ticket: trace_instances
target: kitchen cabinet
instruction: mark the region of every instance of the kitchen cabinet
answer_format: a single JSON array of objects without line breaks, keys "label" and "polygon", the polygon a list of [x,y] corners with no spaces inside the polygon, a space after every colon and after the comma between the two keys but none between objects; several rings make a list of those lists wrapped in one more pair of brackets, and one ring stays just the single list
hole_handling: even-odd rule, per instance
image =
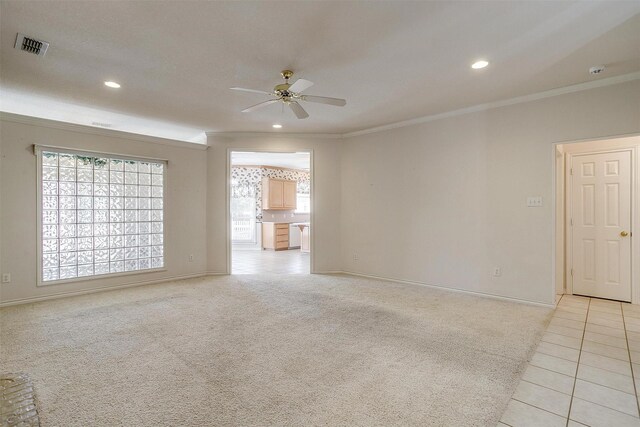
[{"label": "kitchen cabinet", "polygon": [[263,178],[262,185],[262,209],[270,210],[296,210],[297,192],[297,181],[269,178]]},{"label": "kitchen cabinet", "polygon": [[263,249],[282,250],[288,250],[289,246],[289,223],[279,223],[263,222],[262,227],[262,245]]}]

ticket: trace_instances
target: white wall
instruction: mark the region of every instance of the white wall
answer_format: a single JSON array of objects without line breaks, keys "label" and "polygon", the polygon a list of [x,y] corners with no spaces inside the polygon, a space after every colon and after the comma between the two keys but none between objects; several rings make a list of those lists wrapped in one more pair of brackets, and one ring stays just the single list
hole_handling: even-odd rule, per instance
[{"label": "white wall", "polygon": [[[452,117],[404,128],[343,139],[273,135],[209,135],[207,152],[188,145],[166,145],[166,141],[147,137],[133,138],[84,130],[60,129],[58,125],[20,123],[5,118],[0,123],[0,203],[0,271],[12,273],[12,283],[0,286],[0,302],[4,302],[206,273],[227,273],[229,264],[227,252],[227,168],[228,150],[300,151],[313,150],[314,183],[313,272],[344,271],[435,285],[544,303],[553,303],[553,238],[554,156],[553,143],[618,135],[640,133],[640,80]],[[31,148],[34,143],[168,159],[166,215],[166,271],[40,287],[36,287],[36,160]],[[543,208],[526,208],[526,196],[541,195],[545,199]],[[492,268],[502,267],[502,277],[492,277]],[[188,254],[195,254],[194,263],[188,263]]]},{"label": "white wall", "polygon": [[227,212],[226,197],[228,172],[227,167],[228,149],[294,152],[313,149],[312,163],[313,225],[312,248],[313,272],[341,271],[340,242],[340,187],[341,183],[340,170],[340,151],[343,140],[313,137],[278,136],[242,134],[234,135],[220,135],[210,134],[208,138],[209,149],[207,150],[208,164],[208,186],[207,209],[209,228],[207,238],[208,260],[208,271],[225,274],[228,268],[227,245],[227,231],[226,218]]},{"label": "white wall", "polygon": [[[202,273],[206,272],[206,180],[207,160],[203,146],[198,147],[188,144],[168,145],[166,140],[146,137],[142,140],[129,139],[123,136],[90,133],[77,126],[78,131],[61,129],[58,123],[41,120],[32,120],[34,124],[20,123],[13,120],[10,115],[4,115],[0,123],[0,157],[2,161],[0,180],[0,198],[2,202],[0,214],[0,249],[2,256],[0,263],[0,272],[11,273],[12,283],[0,285],[0,302],[7,303],[25,299],[125,285],[131,283],[153,281]],[[85,150],[169,159],[166,175],[165,230],[165,257],[166,271],[90,280],[65,284],[36,286],[37,259],[36,220],[36,159],[32,148],[34,144],[58,146]],[[194,262],[188,262],[189,253],[194,255]]]},{"label": "white wall", "polygon": [[[342,159],[342,258],[344,271],[423,283],[544,303],[553,303],[553,210],[554,142],[578,140],[640,132],[640,80],[628,82],[439,120],[393,130],[350,138],[345,141]],[[526,196],[544,196],[543,208],[526,208]],[[493,266],[502,267],[502,277],[492,277]]]}]

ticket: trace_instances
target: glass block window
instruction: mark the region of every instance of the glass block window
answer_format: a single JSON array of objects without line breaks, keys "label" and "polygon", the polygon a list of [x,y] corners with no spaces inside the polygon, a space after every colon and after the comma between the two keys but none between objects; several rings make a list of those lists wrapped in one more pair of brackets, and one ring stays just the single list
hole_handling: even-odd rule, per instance
[{"label": "glass block window", "polygon": [[39,150],[40,178],[40,219],[41,253],[40,282],[44,283],[104,275],[164,268],[164,162],[137,160],[92,154],[84,154],[43,149]]}]

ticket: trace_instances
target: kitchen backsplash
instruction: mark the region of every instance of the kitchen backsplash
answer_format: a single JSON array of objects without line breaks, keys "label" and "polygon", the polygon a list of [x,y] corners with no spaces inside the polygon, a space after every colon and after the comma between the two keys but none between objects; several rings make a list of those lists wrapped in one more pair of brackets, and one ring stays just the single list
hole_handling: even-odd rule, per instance
[{"label": "kitchen backsplash", "polygon": [[310,222],[310,214],[302,213],[296,213],[289,211],[284,212],[280,211],[269,210],[262,212],[262,222],[284,222],[288,223],[295,222]]},{"label": "kitchen backsplash", "polygon": [[[256,219],[260,220],[263,219],[262,200],[262,178],[266,177],[293,180],[297,181],[297,192],[300,194],[310,194],[310,175],[309,171],[289,169],[271,168],[267,166],[262,167],[242,166],[232,166],[231,176],[232,180],[231,197],[243,198],[246,197],[255,197],[256,211]],[[263,221],[303,222],[308,221],[309,214],[297,214],[292,211],[268,211]]]}]

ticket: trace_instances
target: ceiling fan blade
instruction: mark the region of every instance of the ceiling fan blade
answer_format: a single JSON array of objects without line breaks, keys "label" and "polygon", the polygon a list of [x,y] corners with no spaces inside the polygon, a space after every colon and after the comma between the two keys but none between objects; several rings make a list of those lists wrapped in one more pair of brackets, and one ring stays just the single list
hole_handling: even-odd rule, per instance
[{"label": "ceiling fan blade", "polygon": [[274,99],[266,101],[254,105],[242,110],[243,113],[250,112],[255,110],[272,104],[279,101],[279,99]]},{"label": "ceiling fan blade", "polygon": [[258,90],[251,89],[245,88],[236,87],[232,87],[231,90],[242,91],[247,92],[264,94],[269,95],[274,95],[270,92],[269,92]]},{"label": "ceiling fan blade", "polygon": [[291,92],[300,93],[312,86],[315,84],[305,79],[298,79],[297,81],[290,86],[288,90]]},{"label": "ceiling fan blade", "polygon": [[346,106],[346,100],[342,99],[327,97],[316,96],[308,95],[304,95],[300,98],[305,101],[312,102],[327,104],[337,106]]},{"label": "ceiling fan blade", "polygon": [[293,101],[289,103],[289,106],[294,113],[297,117],[299,119],[304,119],[310,116],[298,102]]}]

